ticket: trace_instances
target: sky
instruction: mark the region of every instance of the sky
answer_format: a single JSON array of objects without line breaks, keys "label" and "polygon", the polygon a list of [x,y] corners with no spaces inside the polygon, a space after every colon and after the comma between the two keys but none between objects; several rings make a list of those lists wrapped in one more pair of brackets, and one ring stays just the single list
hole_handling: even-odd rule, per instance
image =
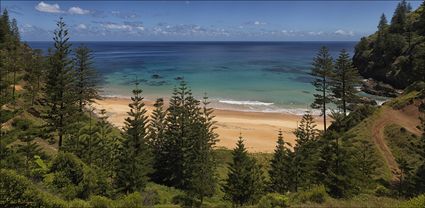
[{"label": "sky", "polygon": [[[63,17],[68,27],[72,41],[354,41],[375,31],[382,12],[390,20],[398,1],[392,1],[22,1],[0,0],[1,9],[8,9],[11,17],[17,19],[22,39],[26,41],[47,41],[52,40],[55,24],[59,17]],[[420,5],[422,1],[410,1],[414,10]]]}]

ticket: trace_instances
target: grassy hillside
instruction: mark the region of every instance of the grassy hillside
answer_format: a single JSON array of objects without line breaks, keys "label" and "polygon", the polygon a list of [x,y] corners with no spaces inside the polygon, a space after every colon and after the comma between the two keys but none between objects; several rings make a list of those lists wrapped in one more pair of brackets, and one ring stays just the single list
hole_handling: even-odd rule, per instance
[{"label": "grassy hillside", "polygon": [[394,178],[394,171],[398,170],[396,158],[405,156],[408,158],[418,158],[417,154],[408,156],[409,153],[416,152],[418,147],[415,146],[420,136],[421,131],[417,128],[420,124],[418,107],[420,93],[415,90],[411,91],[408,91],[402,95],[389,101],[379,108],[370,116],[348,131],[348,135],[355,135],[353,139],[370,141],[375,144],[376,155],[378,163],[378,173],[377,178],[381,178],[390,181]]}]

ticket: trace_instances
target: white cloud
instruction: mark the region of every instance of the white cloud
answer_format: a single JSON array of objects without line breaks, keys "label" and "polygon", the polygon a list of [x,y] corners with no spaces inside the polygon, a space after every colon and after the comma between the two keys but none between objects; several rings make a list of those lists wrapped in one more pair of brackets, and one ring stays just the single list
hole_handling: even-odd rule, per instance
[{"label": "white cloud", "polygon": [[337,30],[333,33],[337,35],[350,36],[354,36],[354,32],[352,31],[347,31],[340,29],[338,30]]},{"label": "white cloud", "polygon": [[79,24],[79,26],[78,24],[76,28],[80,30],[84,30],[88,28],[87,27],[85,24]]},{"label": "white cloud", "polygon": [[88,10],[86,10],[79,7],[71,7],[70,9],[69,7],[68,13],[70,14],[83,15],[88,14],[91,12]]},{"label": "white cloud", "polygon": [[254,21],[254,25],[266,25],[267,23],[266,22],[262,22],[257,20],[258,21]]},{"label": "white cloud", "polygon": [[132,30],[132,27],[129,25],[124,24],[108,23],[109,24],[104,24],[104,26],[106,29],[119,30]]},{"label": "white cloud", "polygon": [[314,36],[319,36],[324,34],[324,32],[322,31],[318,31],[320,32],[308,32],[309,35]]},{"label": "white cloud", "polygon": [[72,7],[65,11],[60,8],[59,4],[49,4],[42,1],[36,5],[35,8],[37,10],[41,12],[52,13],[67,13],[75,15],[82,15],[89,14],[90,12],[89,10],[83,9],[79,7]]},{"label": "white cloud", "polygon": [[57,4],[51,4],[45,3],[42,1],[34,8],[37,10],[41,12],[52,13],[63,13],[63,11],[61,10],[59,5]]}]

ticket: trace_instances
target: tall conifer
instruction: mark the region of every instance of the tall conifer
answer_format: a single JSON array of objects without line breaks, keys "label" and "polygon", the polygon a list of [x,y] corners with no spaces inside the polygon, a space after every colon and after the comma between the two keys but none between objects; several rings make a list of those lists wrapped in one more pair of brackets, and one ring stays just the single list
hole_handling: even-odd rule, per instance
[{"label": "tall conifer", "polygon": [[360,77],[357,71],[352,64],[351,58],[344,48],[341,52],[339,56],[335,63],[335,67],[333,69],[333,75],[331,83],[331,88],[333,95],[335,99],[335,103],[343,112],[346,117],[347,113],[348,104],[357,102],[358,98],[357,91],[355,87],[359,85],[360,81]]},{"label": "tall conifer", "polygon": [[136,191],[140,191],[144,189],[148,180],[148,176],[152,171],[152,165],[151,167],[152,160],[151,153],[147,144],[147,133],[146,128],[147,122],[146,111],[142,95],[142,90],[137,88],[136,84],[136,88],[133,92],[132,102],[129,104],[130,112],[128,112],[128,116],[125,120],[125,124],[123,136],[124,139],[118,160],[117,169],[116,184],[119,190],[125,193],[130,193]]},{"label": "tall conifer", "polygon": [[247,204],[254,203],[259,197],[263,190],[263,179],[261,170],[254,159],[249,157],[243,141],[242,135],[238,140],[235,148],[232,153],[233,158],[231,163],[229,163],[229,170],[228,177],[222,189],[225,194],[225,199],[231,201],[234,207],[239,207],[243,206]]},{"label": "tall conifer", "polygon": [[327,48],[323,46],[319,51],[317,55],[314,59],[313,67],[311,73],[311,75],[315,78],[312,83],[318,93],[314,94],[315,99],[311,106],[316,109],[320,109],[323,117],[324,125],[324,130],[326,133],[326,116],[327,104],[331,102],[331,94],[330,83],[332,75],[332,68],[333,66],[332,59]]},{"label": "tall conifer", "polygon": [[289,189],[290,185],[292,168],[291,163],[291,150],[285,145],[289,145],[289,143],[285,142],[282,135],[282,131],[280,129],[278,136],[277,144],[271,162],[269,171],[270,181],[270,189],[274,192],[285,194]]},{"label": "tall conifer", "polygon": [[92,55],[90,49],[85,46],[81,46],[76,48],[74,61],[75,67],[75,73],[76,81],[75,86],[76,96],[78,100],[79,110],[82,111],[85,105],[93,102],[93,99],[99,99],[98,90],[99,76],[95,69],[93,68],[92,63]]},{"label": "tall conifer", "polygon": [[58,145],[61,148],[64,135],[66,132],[66,127],[70,124],[75,113],[74,108],[75,103],[74,86],[74,79],[72,69],[72,63],[69,56],[71,44],[69,42],[68,28],[61,17],[57,24],[57,28],[54,33],[54,49],[49,58],[49,66],[47,74],[46,89],[46,97],[49,105],[48,112],[48,117],[49,123],[53,129],[57,134],[59,138]]}]

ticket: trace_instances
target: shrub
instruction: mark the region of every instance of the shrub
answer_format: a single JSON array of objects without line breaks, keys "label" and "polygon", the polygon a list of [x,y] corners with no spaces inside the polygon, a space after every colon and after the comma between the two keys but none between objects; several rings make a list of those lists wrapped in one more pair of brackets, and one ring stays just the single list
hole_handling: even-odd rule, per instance
[{"label": "shrub", "polygon": [[27,207],[58,207],[56,208],[66,207],[66,202],[63,200],[51,194],[42,191],[33,186],[29,180],[26,177],[19,175],[14,171],[10,170],[0,169],[0,192],[3,194],[0,194],[0,207],[20,207],[18,206]]},{"label": "shrub", "polygon": [[116,207],[136,208],[142,207],[143,203],[143,200],[141,195],[139,192],[135,192],[130,194],[129,194],[123,197],[122,199],[118,200],[118,203]]},{"label": "shrub", "polygon": [[24,131],[29,129],[32,123],[32,122],[26,119],[25,119],[18,118],[14,119],[12,123],[11,123],[13,127],[15,127],[16,128]]},{"label": "shrub", "polygon": [[[64,153],[60,152],[53,161],[52,164],[50,171],[56,173],[56,172],[60,173],[60,177],[64,177],[65,178],[75,185],[78,185],[83,179],[83,164],[81,160],[79,159],[74,155],[70,153]],[[56,179],[61,181],[63,181],[60,179]],[[62,184],[57,184],[60,185]],[[60,187],[62,186],[57,186]]]},{"label": "shrub", "polygon": [[90,208],[91,206],[90,204],[83,200],[79,199],[76,199],[68,202],[68,207],[71,208]]},{"label": "shrub", "polygon": [[403,203],[402,203],[400,207],[405,208],[414,208],[425,207],[425,194],[422,194]]},{"label": "shrub", "polygon": [[308,190],[295,193],[294,197],[294,200],[302,203],[308,202],[321,203],[325,202],[326,200],[329,196],[326,191],[325,187],[322,184],[321,186],[317,186],[312,188]]},{"label": "shrub", "polygon": [[0,123],[4,123],[6,122],[15,116],[15,112],[13,111],[2,109],[0,109]]},{"label": "shrub", "polygon": [[155,190],[145,190],[143,193],[143,204],[144,206],[148,206],[150,207],[160,203],[160,198],[158,192]]},{"label": "shrub", "polygon": [[286,196],[276,193],[269,193],[261,198],[257,206],[259,208],[284,208],[289,207],[288,203],[288,199]]},{"label": "shrub", "polygon": [[391,191],[387,188],[381,185],[377,185],[377,186],[374,191],[375,195],[376,196],[381,197],[385,196],[389,196],[391,195]]},{"label": "shrub", "polygon": [[169,187],[162,185],[152,183],[148,183],[146,188],[144,192],[150,192],[152,191],[156,193],[159,198],[159,203],[162,204],[171,204],[172,202],[173,197],[177,196],[175,195],[183,194],[183,192],[181,190],[173,188],[174,187]]},{"label": "shrub", "polygon": [[113,200],[112,202],[112,200],[102,196],[92,196],[89,201],[90,205],[94,208],[108,208],[112,207]]},{"label": "shrub", "polygon": [[201,205],[200,201],[195,199],[195,198],[189,196],[185,194],[181,194],[173,197],[172,202],[173,204],[177,204],[182,206],[183,207],[200,207]]}]

